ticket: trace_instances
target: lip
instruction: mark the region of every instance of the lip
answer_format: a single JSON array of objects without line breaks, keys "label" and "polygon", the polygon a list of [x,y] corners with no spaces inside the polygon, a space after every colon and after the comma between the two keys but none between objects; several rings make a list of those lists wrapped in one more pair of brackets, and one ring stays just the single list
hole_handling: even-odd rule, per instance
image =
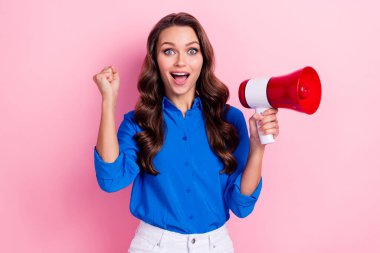
[{"label": "lip", "polygon": [[189,75],[190,73],[186,71],[183,71],[179,70],[177,71],[171,71],[170,74],[175,73],[184,73]]},{"label": "lip", "polygon": [[[183,71],[179,71],[177,72],[170,72],[170,75],[175,84],[179,86],[182,86],[186,84],[188,79],[190,75],[190,73]],[[183,83],[177,80],[173,77],[172,73],[186,73],[187,77],[185,81]]]}]

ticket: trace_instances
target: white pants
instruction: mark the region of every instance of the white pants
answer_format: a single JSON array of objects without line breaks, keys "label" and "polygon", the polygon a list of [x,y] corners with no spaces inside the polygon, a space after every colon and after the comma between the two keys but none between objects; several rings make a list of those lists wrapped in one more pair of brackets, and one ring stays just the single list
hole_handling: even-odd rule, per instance
[{"label": "white pants", "polygon": [[140,223],[136,230],[135,235],[131,243],[128,253],[184,253],[204,253],[208,252],[217,253],[233,253],[234,251],[233,243],[229,235],[227,228],[225,224],[221,227],[215,230],[206,233],[198,234],[183,234],[163,229],[149,224],[141,220]]}]

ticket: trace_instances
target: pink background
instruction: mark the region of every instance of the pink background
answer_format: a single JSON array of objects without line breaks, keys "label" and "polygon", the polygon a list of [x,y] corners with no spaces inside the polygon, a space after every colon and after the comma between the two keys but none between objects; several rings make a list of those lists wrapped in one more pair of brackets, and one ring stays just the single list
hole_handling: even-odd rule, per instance
[{"label": "pink background", "polygon": [[96,181],[93,163],[93,147],[96,143],[100,118],[101,96],[91,77],[107,65],[113,64],[121,71],[121,85],[117,107],[117,126],[121,122],[123,114],[134,108],[137,94],[136,81],[145,51],[145,43],[149,31],[160,18],[172,12],[186,11],[198,18],[206,30],[216,53],[216,75],[230,87],[231,95],[229,103],[241,109],[248,119],[254,111],[240,106],[237,95],[238,86],[245,78],[283,75],[308,65],[313,66],[318,72],[322,81],[322,100],[319,110],[312,116],[286,109],[279,110],[280,134],[275,143],[267,146],[263,166],[263,191],[253,213],[243,220],[233,215],[227,224],[235,244],[236,252],[284,253],[289,252],[380,252],[380,202],[379,191],[380,163],[378,159],[379,123],[377,110],[380,79],[380,35],[379,4],[374,1],[323,0],[310,2],[298,0],[280,1],[116,1],[10,1],[0,0],[0,89],[1,130],[0,152],[1,158],[0,209],[1,235],[0,252],[116,252],[126,252],[139,221],[129,213],[130,187],[111,194],[101,191]]}]

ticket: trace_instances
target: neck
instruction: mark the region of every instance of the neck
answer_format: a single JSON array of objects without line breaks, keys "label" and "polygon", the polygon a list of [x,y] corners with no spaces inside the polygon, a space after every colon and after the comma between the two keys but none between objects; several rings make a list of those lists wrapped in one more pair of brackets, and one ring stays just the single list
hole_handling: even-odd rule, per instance
[{"label": "neck", "polygon": [[195,98],[195,94],[193,94],[186,96],[174,96],[167,94],[168,99],[180,110],[181,110],[182,114],[185,115],[186,111],[190,109],[191,108]]}]

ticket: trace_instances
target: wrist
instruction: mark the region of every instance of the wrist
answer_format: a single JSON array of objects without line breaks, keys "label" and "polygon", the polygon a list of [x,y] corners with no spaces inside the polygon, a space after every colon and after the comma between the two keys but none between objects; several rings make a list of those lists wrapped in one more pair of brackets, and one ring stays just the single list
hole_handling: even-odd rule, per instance
[{"label": "wrist", "polygon": [[102,110],[109,111],[107,110],[111,110],[114,111],[116,108],[116,100],[114,99],[103,99],[102,102]]},{"label": "wrist", "polygon": [[264,154],[266,145],[264,144],[258,143],[260,144],[251,143],[250,150],[250,154],[253,155],[255,154],[262,155]]},{"label": "wrist", "polygon": [[111,105],[115,106],[116,104],[116,98],[110,97],[102,97],[102,104],[105,105]]}]

